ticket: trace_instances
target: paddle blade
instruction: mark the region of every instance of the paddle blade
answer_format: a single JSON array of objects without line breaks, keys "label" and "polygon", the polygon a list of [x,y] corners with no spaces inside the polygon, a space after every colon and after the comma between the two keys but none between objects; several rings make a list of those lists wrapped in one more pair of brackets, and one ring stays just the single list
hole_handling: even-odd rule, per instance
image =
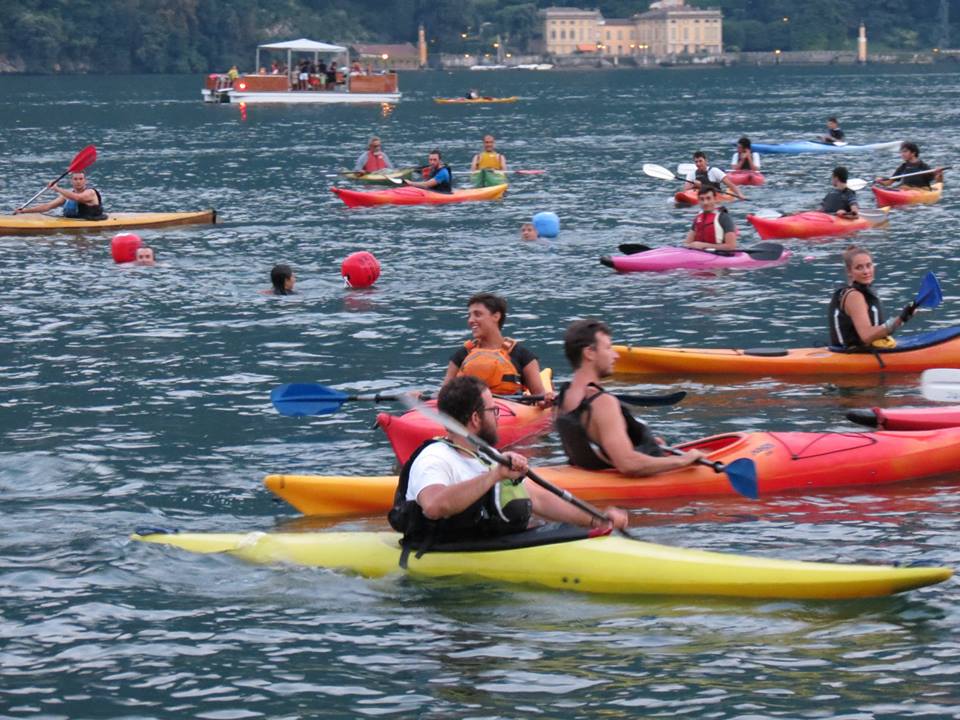
[{"label": "paddle blade", "polygon": [[688,173],[696,171],[696,165],[691,163],[682,163],[677,165],[677,174],[684,175]]},{"label": "paddle blade", "polygon": [[919,307],[931,309],[938,307],[943,300],[942,290],[936,276],[929,270],[923,278],[918,292],[913,302]]},{"label": "paddle blade", "polygon": [[647,163],[642,165],[642,170],[646,175],[660,179],[667,180],[674,180],[678,178],[668,169],[660,165],[649,163]]},{"label": "paddle blade", "polygon": [[921,376],[921,391],[924,397],[929,400],[953,402],[960,401],[960,369],[944,368],[926,369]]},{"label": "paddle blade", "polygon": [[538,175],[545,174],[547,170],[541,169],[521,169],[512,171],[519,175]]},{"label": "paddle blade", "polygon": [[771,261],[779,259],[782,256],[784,248],[780,243],[764,242],[756,245],[750,248],[737,248],[750,255],[755,260]]},{"label": "paddle blade", "polygon": [[71,163],[68,168],[68,172],[73,173],[82,171],[96,162],[97,154],[95,146],[89,145],[78,152]]},{"label": "paddle blade", "polygon": [[755,462],[751,459],[747,458],[740,458],[727,465],[724,471],[733,489],[738,493],[750,499],[758,499],[759,495],[757,474]]},{"label": "paddle blade", "polygon": [[678,403],[684,399],[687,395],[686,391],[678,391],[674,393],[663,395],[638,395],[615,393],[615,396],[623,403],[636,406],[668,406]]},{"label": "paddle blade", "polygon": [[753,213],[756,217],[764,219],[774,219],[784,216],[781,212],[773,209],[767,208],[762,208]]},{"label": "paddle blade", "polygon": [[848,180],[847,185],[851,190],[857,191],[861,190],[868,185],[868,181],[860,178],[853,178]]},{"label": "paddle blade", "polygon": [[345,394],[330,388],[321,385],[298,383],[277,386],[271,392],[271,402],[278,412],[283,415],[293,417],[301,417],[322,414],[328,414],[338,411],[342,405],[350,397]]},{"label": "paddle blade", "polygon": [[625,243],[618,246],[620,252],[627,255],[635,254],[648,251],[652,248],[643,244],[637,244]]}]

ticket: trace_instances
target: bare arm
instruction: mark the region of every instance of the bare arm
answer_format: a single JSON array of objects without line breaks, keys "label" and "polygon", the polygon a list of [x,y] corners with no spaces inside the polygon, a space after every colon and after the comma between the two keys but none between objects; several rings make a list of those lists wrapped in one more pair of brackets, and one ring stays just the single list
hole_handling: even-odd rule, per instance
[{"label": "bare arm", "polygon": [[500,154],[499,156],[501,168],[500,167],[501,171],[506,172],[508,169],[507,162],[504,155]]},{"label": "bare arm", "polygon": [[48,202],[33,206],[29,208],[19,208],[15,210],[15,214],[30,213],[42,213],[63,205],[67,200],[62,196]]},{"label": "bare arm", "polygon": [[[867,345],[878,339],[886,337],[893,333],[884,324],[873,325],[869,316],[869,311],[866,301],[860,292],[851,291],[847,293],[842,304],[842,308],[850,318],[858,335],[863,343]],[[897,329],[903,324],[898,317],[894,323],[893,331]]]},{"label": "bare arm", "polygon": [[475,154],[471,162],[471,172],[474,172],[478,170],[479,160],[479,154]]},{"label": "bare arm", "polygon": [[587,428],[588,436],[593,440],[602,438],[602,446],[610,463],[620,472],[627,475],[640,476],[650,475],[687,466],[704,455],[697,451],[687,452],[679,456],[654,457],[635,450],[627,432],[626,422],[621,413],[619,402],[615,397],[605,394],[592,402],[589,424]]},{"label": "bare arm", "polygon": [[459,372],[459,367],[451,361],[447,367],[446,373],[442,382],[441,385],[442,386],[446,385],[449,381],[456,377]]},{"label": "bare arm", "polygon": [[496,465],[488,471],[465,481],[456,483],[452,485],[434,484],[424,487],[417,496],[417,502],[426,516],[432,519],[438,519],[452,516],[465,510],[480,498],[500,480],[515,479],[523,476],[528,468],[527,459],[523,456],[512,452],[503,454],[513,462],[510,468],[500,465]]},{"label": "bare arm", "polygon": [[735,184],[725,175],[723,179],[724,184],[726,185],[730,193],[742,200],[745,200],[746,198],[741,189]]}]

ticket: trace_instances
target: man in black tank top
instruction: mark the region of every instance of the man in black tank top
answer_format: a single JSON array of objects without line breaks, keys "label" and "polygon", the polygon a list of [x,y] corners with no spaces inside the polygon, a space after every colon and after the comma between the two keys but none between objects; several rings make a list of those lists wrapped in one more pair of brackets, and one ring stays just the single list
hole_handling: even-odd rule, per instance
[{"label": "man in black tank top", "polygon": [[564,344],[565,353],[574,370],[573,379],[561,394],[558,407],[557,428],[571,464],[590,469],[614,468],[625,475],[642,476],[651,475],[687,466],[705,455],[699,451],[684,452],[680,455],[660,455],[657,441],[646,427],[626,412],[617,398],[603,391],[599,381],[611,375],[617,354],[612,346],[609,328],[602,321],[586,319],[573,322],[565,333]]},{"label": "man in black tank top", "polygon": [[68,190],[52,184],[48,187],[61,195],[52,201],[28,208],[17,208],[13,214],[28,213],[43,213],[64,205],[64,216],[77,218],[94,220],[105,219],[103,211],[102,201],[99,191],[87,185],[85,175],[82,171],[73,173],[71,177],[72,190]]}]

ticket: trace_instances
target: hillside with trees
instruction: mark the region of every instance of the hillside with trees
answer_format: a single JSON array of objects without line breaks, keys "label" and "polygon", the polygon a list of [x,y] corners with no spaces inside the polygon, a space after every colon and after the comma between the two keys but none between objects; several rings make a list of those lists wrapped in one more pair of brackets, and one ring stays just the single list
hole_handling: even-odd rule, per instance
[{"label": "hillside with trees", "polygon": [[[553,5],[576,5],[575,0],[534,1],[510,0],[275,0],[269,3],[243,0],[0,0],[0,72],[186,73],[222,70],[234,63],[248,63],[257,43],[304,36],[333,42],[414,42],[419,23],[426,26],[431,52],[468,52],[486,48],[498,34],[509,48],[520,53],[539,35],[538,9]],[[872,47],[896,50],[919,50],[960,44],[960,0],[781,0],[688,0],[690,5],[723,8],[725,45],[734,50],[808,50],[853,48],[859,21],[867,22]],[[649,7],[649,0],[602,0],[580,3],[579,7],[596,7],[607,17],[628,17]]]}]

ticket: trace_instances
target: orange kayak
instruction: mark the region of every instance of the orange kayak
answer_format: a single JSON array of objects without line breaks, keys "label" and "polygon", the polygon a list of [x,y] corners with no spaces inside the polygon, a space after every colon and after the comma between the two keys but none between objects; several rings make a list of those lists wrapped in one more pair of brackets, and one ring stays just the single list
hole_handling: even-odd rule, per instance
[{"label": "orange kayak", "polygon": [[941,199],[943,191],[943,182],[932,183],[930,189],[905,187],[895,188],[886,188],[874,186],[872,190],[876,198],[878,205],[933,204]]},{"label": "orange kayak", "polygon": [[[960,468],[960,427],[923,432],[826,433],[782,432],[731,433],[698,440],[681,446],[686,449],[696,448],[708,453],[709,460],[728,464],[741,457],[755,460],[761,497],[785,491],[850,486],[872,486],[959,472]],[[616,502],[631,504],[657,498],[735,495],[725,476],[699,464],[650,477],[628,478],[612,470],[593,471],[567,466],[537,468],[538,475],[589,502]],[[325,516],[364,515],[388,512],[397,484],[397,476],[328,476],[268,475],[264,481],[267,488],[305,514]]]},{"label": "orange kayak", "polygon": [[793,349],[762,348],[754,349],[704,349],[614,346],[619,356],[614,366],[614,372],[620,374],[670,374],[676,376],[735,375],[762,377],[767,376],[830,374],[846,375],[888,373],[917,373],[935,367],[960,368],[960,327],[953,327],[898,338],[896,349],[876,349],[872,352],[850,352],[828,347]]},{"label": "orange kayak", "polygon": [[870,427],[892,430],[912,431],[937,429],[960,426],[960,405],[947,406],[926,407],[914,408],[885,408],[855,409],[847,412],[847,418],[853,422]]},{"label": "orange kayak", "polygon": [[857,218],[851,219],[817,211],[807,212],[775,218],[766,218],[748,214],[747,219],[754,227],[762,239],[808,238],[844,235],[879,225],[887,221],[887,215],[890,207],[880,207],[877,211],[863,211]]},{"label": "orange kayak", "polygon": [[[698,191],[694,189],[675,192],[674,196],[675,202],[680,205],[698,205]],[[730,203],[738,200],[737,196],[727,193],[721,193],[717,195],[717,201],[723,203]]]},{"label": "orange kayak", "polygon": [[499,97],[493,97],[483,96],[485,97],[471,98],[460,97],[458,98],[434,98],[434,102],[440,104],[493,104],[514,103],[518,101],[519,96]]},{"label": "orange kayak", "polygon": [[442,193],[415,187],[406,186],[383,190],[363,191],[332,187],[331,191],[341,199],[349,208],[392,204],[399,205],[444,204],[471,201],[499,200],[508,188],[507,183],[488,187],[456,190],[451,193]]},{"label": "orange kayak", "polygon": [[[376,422],[385,432],[400,463],[404,463],[422,443],[431,438],[443,435],[445,431],[442,426],[425,417],[415,409],[398,416],[382,413],[377,415]],[[495,404],[500,410],[498,420],[499,447],[502,448],[548,431],[552,422],[552,410],[542,409],[535,405],[521,403],[496,397]],[[546,391],[552,391],[552,370],[544,369],[540,375]],[[436,401],[432,400],[425,403],[428,407],[436,408]]]}]

